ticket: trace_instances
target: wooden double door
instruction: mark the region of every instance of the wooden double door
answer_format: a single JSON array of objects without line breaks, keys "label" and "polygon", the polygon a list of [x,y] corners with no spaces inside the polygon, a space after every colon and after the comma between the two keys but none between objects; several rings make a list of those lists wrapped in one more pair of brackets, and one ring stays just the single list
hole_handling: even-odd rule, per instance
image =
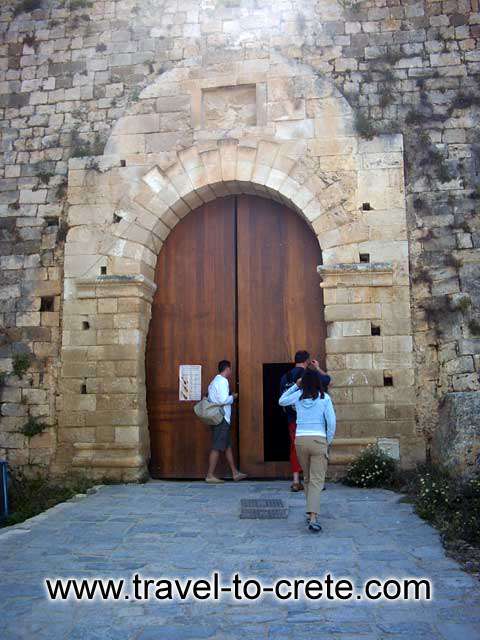
[{"label": "wooden double door", "polygon": [[323,361],[325,336],[322,293],[316,268],[321,262],[321,252],[314,233],[300,216],[278,202],[248,195],[223,197],[204,205],[179,222],[169,235],[159,255],[156,272],[157,288],[153,303],[146,355],[147,393],[151,447],[151,476],[158,478],[201,478],[205,476],[211,438],[210,429],[198,421],[193,412],[193,401],[179,400],[179,366],[185,364],[202,365],[202,392],[206,393],[209,382],[216,375],[218,361],[225,359],[232,361],[234,374],[229,386],[240,395],[232,413],[232,434],[234,453],[241,469],[253,477],[285,477],[289,474],[287,425],[278,406],[278,387],[280,374],[291,366],[294,353],[299,349],[307,349]]}]

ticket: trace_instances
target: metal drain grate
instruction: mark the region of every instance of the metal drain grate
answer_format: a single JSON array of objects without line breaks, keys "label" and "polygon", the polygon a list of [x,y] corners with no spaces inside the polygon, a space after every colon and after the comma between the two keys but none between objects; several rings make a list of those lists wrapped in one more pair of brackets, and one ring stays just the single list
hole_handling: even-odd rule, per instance
[{"label": "metal drain grate", "polygon": [[241,499],[241,504],[240,519],[286,519],[288,516],[288,508],[281,499]]}]

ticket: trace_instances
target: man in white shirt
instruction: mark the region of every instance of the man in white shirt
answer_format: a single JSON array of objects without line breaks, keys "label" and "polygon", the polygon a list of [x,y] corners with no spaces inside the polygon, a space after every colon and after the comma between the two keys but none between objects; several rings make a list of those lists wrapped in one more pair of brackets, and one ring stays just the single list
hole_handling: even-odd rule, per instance
[{"label": "man in white shirt", "polygon": [[231,376],[232,371],[230,362],[226,360],[221,360],[218,365],[219,372],[211,382],[208,388],[208,398],[210,402],[217,404],[222,405],[224,412],[224,420],[218,425],[211,426],[212,434],[212,446],[209,457],[209,467],[205,482],[214,484],[223,483],[223,480],[218,478],[214,475],[215,469],[218,462],[220,451],[223,451],[232,472],[233,481],[238,481],[247,477],[246,474],[241,473],[236,466],[234,461],[231,442],[231,413],[232,405],[238,394],[230,394],[228,381]]}]

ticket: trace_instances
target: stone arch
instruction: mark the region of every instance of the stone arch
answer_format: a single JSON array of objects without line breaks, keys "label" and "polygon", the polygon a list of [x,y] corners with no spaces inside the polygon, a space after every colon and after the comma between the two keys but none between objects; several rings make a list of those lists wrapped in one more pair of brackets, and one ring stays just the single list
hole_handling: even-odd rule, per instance
[{"label": "stone arch", "polygon": [[[352,427],[359,408],[344,407],[345,433],[350,433],[345,461],[352,451],[395,427],[398,439],[405,420],[386,417],[391,395],[380,392],[386,367],[399,369],[398,379],[404,380],[404,366],[412,366],[407,244],[403,182],[402,138],[398,135],[382,136],[366,142],[354,134],[352,109],[332,84],[318,77],[310,68],[274,54],[256,71],[246,61],[203,66],[194,61],[169,71],[145,89],[115,125],[102,158],[71,159],[69,169],[69,229],[65,250],[65,277],[63,323],[61,410],[59,420],[59,467],[67,461],[98,474],[110,473],[126,480],[144,475],[149,452],[145,391],[144,358],[156,260],[164,240],[178,221],[203,203],[223,195],[247,192],[280,200],[305,218],[317,235],[323,253],[322,275],[329,333],[326,350],[330,369],[337,370],[346,405],[353,403],[351,387],[367,384],[370,394],[356,394],[365,407],[365,420],[379,420],[374,435]],[[356,353],[367,356],[361,361],[369,364],[369,375],[346,377],[347,361],[361,365]],[[369,333],[371,322],[387,326],[388,337],[378,339]],[[413,438],[413,426],[405,441]]]},{"label": "stone arch", "polygon": [[[201,204],[230,193],[250,193],[279,200],[300,214],[314,230],[328,259],[330,249],[339,247],[342,233],[358,240],[365,226],[353,209],[356,192],[355,175],[340,176],[335,180],[325,181],[315,173],[315,168],[302,158],[289,156],[280,143],[263,139],[254,145],[231,139],[212,143],[207,150],[199,150],[196,145],[178,153],[174,161],[162,169],[162,163],[134,166],[123,171],[121,166],[111,166],[107,179],[101,174],[94,176],[95,189],[103,199],[110,197],[112,202],[93,202],[89,205],[71,203],[69,216],[70,230],[67,244],[87,243],[91,251],[96,246],[96,257],[114,257],[117,268],[123,257],[127,263],[134,258],[153,267],[162,243],[179,220]],[[82,272],[71,270],[67,259],[66,277],[94,275],[99,260],[92,261],[91,268]],[[75,173],[83,172],[83,181],[88,183],[90,171],[88,167]],[[112,184],[111,177],[123,175],[123,181]],[[89,214],[86,225],[85,213]],[[109,274],[116,269],[108,268]],[[363,232],[365,240],[369,235]]]}]

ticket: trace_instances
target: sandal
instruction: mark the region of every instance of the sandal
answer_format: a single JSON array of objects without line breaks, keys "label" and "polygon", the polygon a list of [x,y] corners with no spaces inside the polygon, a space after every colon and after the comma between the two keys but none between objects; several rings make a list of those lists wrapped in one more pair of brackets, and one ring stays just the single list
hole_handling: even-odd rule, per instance
[{"label": "sandal", "polygon": [[221,484],[225,482],[223,481],[225,480],[214,477],[206,477],[205,480],[206,483],[215,484]]},{"label": "sandal", "polygon": [[232,478],[236,482],[246,479],[248,477],[247,474],[240,472]]},{"label": "sandal", "polygon": [[292,483],[290,490],[293,492],[297,492],[305,490],[304,489],[304,487],[302,483]]}]

